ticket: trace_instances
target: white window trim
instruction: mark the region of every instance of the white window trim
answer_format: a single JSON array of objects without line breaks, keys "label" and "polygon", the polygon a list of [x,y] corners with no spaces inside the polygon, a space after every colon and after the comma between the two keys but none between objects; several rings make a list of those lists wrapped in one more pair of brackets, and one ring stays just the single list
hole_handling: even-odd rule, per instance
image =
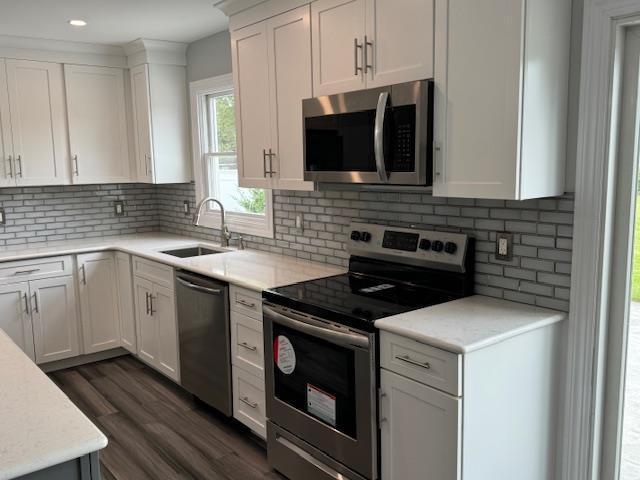
[{"label": "white window trim", "polygon": [[[224,92],[234,91],[232,74],[227,74],[196,81],[190,83],[191,126],[194,175],[197,204],[206,196],[208,191],[206,181],[204,163],[208,140],[204,134],[207,121],[206,96]],[[274,238],[273,205],[272,191],[265,188],[265,221],[257,221],[249,215],[227,212],[225,216],[226,223],[232,233],[238,233],[270,238]],[[201,215],[200,225],[209,228],[220,229],[220,215],[218,211],[205,209]]]}]

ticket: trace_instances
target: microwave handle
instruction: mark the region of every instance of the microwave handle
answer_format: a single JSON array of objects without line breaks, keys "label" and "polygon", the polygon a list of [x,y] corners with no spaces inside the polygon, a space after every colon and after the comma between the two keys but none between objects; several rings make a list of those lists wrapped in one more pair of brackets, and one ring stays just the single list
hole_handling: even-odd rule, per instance
[{"label": "microwave handle", "polygon": [[379,96],[377,105],[374,130],[374,151],[377,171],[381,183],[388,183],[389,177],[386,168],[384,154],[384,124],[387,104],[389,96],[389,92],[382,92]]}]

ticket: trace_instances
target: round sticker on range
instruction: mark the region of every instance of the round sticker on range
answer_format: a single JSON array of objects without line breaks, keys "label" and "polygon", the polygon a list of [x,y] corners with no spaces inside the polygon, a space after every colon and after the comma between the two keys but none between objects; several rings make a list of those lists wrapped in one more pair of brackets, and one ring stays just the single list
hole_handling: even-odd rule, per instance
[{"label": "round sticker on range", "polygon": [[294,372],[296,365],[296,356],[294,348],[289,339],[286,336],[280,335],[274,339],[274,360],[280,371],[285,374],[288,375]]}]

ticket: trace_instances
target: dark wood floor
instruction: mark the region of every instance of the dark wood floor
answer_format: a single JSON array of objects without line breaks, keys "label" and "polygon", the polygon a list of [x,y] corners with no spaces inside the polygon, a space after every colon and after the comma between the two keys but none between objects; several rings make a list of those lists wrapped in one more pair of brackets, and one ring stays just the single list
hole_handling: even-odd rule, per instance
[{"label": "dark wood floor", "polygon": [[127,356],[51,373],[50,377],[69,397],[109,438],[109,444],[100,454],[103,480],[221,479],[226,480],[283,479],[269,468],[264,449],[243,426],[196,401],[182,389],[132,357]]}]

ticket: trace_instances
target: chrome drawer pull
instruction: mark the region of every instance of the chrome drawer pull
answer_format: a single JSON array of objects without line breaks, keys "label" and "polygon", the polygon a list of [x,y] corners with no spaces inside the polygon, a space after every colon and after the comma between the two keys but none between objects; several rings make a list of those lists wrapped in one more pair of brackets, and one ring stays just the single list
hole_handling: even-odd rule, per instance
[{"label": "chrome drawer pull", "polygon": [[246,396],[242,396],[244,397],[240,397],[239,400],[247,405],[252,408],[255,409],[258,407],[258,403],[253,402]]},{"label": "chrome drawer pull", "polygon": [[427,362],[423,363],[420,362],[412,359],[407,355],[403,356],[395,356],[396,359],[408,363],[412,365],[418,366],[426,369],[430,369],[431,367],[430,363]]},{"label": "chrome drawer pull", "polygon": [[255,308],[256,306],[256,304],[252,302],[245,301],[245,300],[240,299],[235,301],[237,303],[250,308]]},{"label": "chrome drawer pull", "polygon": [[241,346],[246,349],[252,351],[257,351],[257,347],[249,344],[245,342],[238,343],[239,346]]},{"label": "chrome drawer pull", "polygon": [[13,274],[16,275],[26,275],[35,273],[40,271],[39,267],[35,269],[25,270],[21,271],[17,271]]}]

